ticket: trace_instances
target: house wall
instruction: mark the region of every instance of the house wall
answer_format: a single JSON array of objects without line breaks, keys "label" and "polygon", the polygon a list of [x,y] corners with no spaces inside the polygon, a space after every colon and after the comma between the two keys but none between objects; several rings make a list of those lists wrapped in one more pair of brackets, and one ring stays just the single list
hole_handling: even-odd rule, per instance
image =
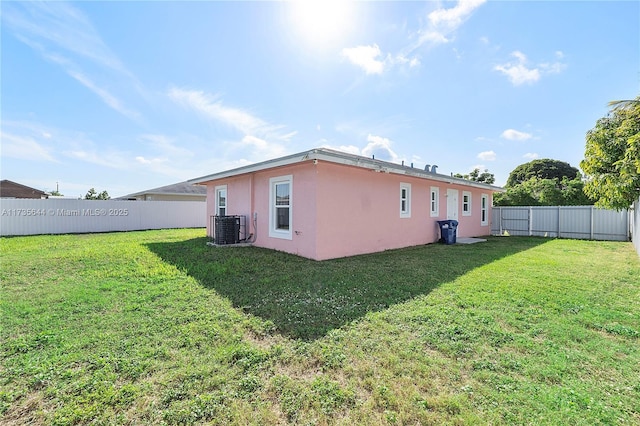
[{"label": "house wall", "polygon": [[[443,220],[447,219],[447,189],[454,189],[458,191],[458,228],[457,237],[472,237],[487,236],[491,234],[491,216],[492,194],[490,191],[469,187],[457,184],[448,184],[444,182],[434,182],[431,186],[439,186],[441,199],[439,220]],[[463,195],[463,191],[467,191],[471,193],[471,215],[465,216],[462,211]],[[481,196],[484,194],[488,196],[487,207],[487,216],[486,225],[481,225]]]},{"label": "house wall", "polygon": [[[318,232],[316,227],[317,215],[316,206],[317,194],[316,166],[310,161],[300,164],[256,173],[256,183],[254,195],[254,202],[255,210],[258,214],[258,230],[255,245],[282,251],[314,259],[316,258],[316,241]],[[292,212],[292,240],[269,237],[269,179],[287,175],[293,175],[293,181],[291,198]]]},{"label": "house wall", "polygon": [[[317,260],[367,253],[436,242],[440,237],[437,221],[447,219],[447,188],[453,188],[459,190],[458,207],[459,237],[490,235],[490,226],[480,226],[480,212],[481,190],[459,185],[453,185],[438,181],[404,175],[391,174],[358,168],[320,162],[318,166],[318,187],[317,191],[318,221],[318,241]],[[400,214],[400,183],[411,184],[410,217],[402,218]],[[430,203],[431,187],[439,187],[439,217],[430,217]],[[469,191],[471,195],[471,216],[462,216],[462,191]],[[489,219],[490,209],[487,213]]]},{"label": "house wall", "polygon": [[[286,252],[318,260],[349,256],[436,242],[441,237],[436,221],[447,219],[447,188],[454,188],[459,191],[457,208],[459,225],[458,237],[490,235],[491,197],[488,202],[487,226],[481,226],[480,219],[481,194],[491,192],[459,185],[417,177],[374,171],[367,169],[321,161],[309,161],[296,164],[213,181],[207,183],[207,214],[209,218],[215,214],[215,187],[227,185],[227,215],[244,215],[247,219],[247,233],[254,233],[254,245]],[[269,237],[269,203],[270,179],[289,175],[293,176],[291,239]],[[400,183],[411,184],[410,217],[400,217]],[[439,187],[439,217],[430,217],[430,201],[431,187]],[[470,216],[462,216],[462,191],[470,191],[472,199]],[[211,219],[207,219],[207,233],[211,236]],[[257,217],[254,224],[254,213]]]},{"label": "house wall", "polygon": [[214,181],[207,183],[207,193],[206,197],[207,209],[207,236],[213,237],[212,221],[211,217],[216,215],[216,192],[215,188],[219,186],[227,186],[227,198],[226,215],[246,215],[247,234],[254,232],[250,229],[251,223],[251,187],[253,175],[244,175],[227,179]]},{"label": "house wall", "polygon": [[[281,168],[272,169],[240,176],[212,181],[207,183],[207,214],[209,218],[215,214],[215,186],[227,185],[227,215],[244,215],[247,219],[247,232],[254,234],[254,246],[278,250],[310,258],[316,258],[316,173],[315,166],[311,161],[302,164]],[[293,175],[292,195],[292,240],[269,237],[269,204],[270,178],[279,177],[286,175]],[[207,235],[211,236],[212,232],[210,228],[211,220],[208,218]],[[254,214],[258,215],[254,223]]]}]

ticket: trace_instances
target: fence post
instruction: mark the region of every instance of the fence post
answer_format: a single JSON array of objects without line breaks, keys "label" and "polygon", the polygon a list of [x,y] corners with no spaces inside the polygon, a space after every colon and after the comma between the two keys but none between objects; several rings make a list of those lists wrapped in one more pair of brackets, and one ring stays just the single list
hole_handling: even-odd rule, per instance
[{"label": "fence post", "polygon": [[593,240],[594,232],[594,213],[593,206],[591,206],[590,213],[590,240]]},{"label": "fence post", "polygon": [[528,216],[528,226],[529,236],[532,236],[533,234],[533,207],[531,206],[529,207]]}]

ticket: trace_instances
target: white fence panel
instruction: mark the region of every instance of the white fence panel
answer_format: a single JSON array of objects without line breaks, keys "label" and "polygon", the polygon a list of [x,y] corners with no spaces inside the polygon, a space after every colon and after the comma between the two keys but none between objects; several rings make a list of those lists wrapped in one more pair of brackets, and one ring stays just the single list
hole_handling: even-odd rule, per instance
[{"label": "white fence panel", "polygon": [[558,230],[558,236],[561,238],[586,239],[593,239],[593,230],[591,216],[592,218],[592,211],[595,215],[595,210],[588,206],[576,206],[571,208],[563,207],[558,207],[558,221],[559,225]]},{"label": "white fence panel", "polygon": [[529,228],[529,207],[515,207],[508,209],[493,207],[492,212],[493,216],[492,225],[498,225],[498,230],[492,230],[492,233],[497,234],[502,234],[506,229],[510,235],[519,236],[526,236],[530,235]]},{"label": "white fence panel", "polygon": [[620,241],[629,241],[630,215],[628,211],[618,211],[596,208],[592,206],[527,206],[523,207],[492,207],[492,234],[501,235],[506,231],[511,235],[552,237]]},{"label": "white fence panel", "polygon": [[530,235],[534,236],[551,237],[558,237],[559,223],[560,219],[559,214],[559,209],[555,206],[538,206],[534,207],[529,207],[531,216]]},{"label": "white fence panel", "polygon": [[136,201],[102,200],[44,199],[0,199],[0,236],[104,232],[173,228],[193,228],[206,226],[206,203],[198,201]]},{"label": "white fence panel", "polygon": [[[629,241],[631,216],[632,212],[627,210],[621,211],[594,209],[593,224],[593,235],[592,239],[603,240],[615,239],[621,241]],[[609,238],[614,235],[617,238]]]},{"label": "white fence panel", "polygon": [[632,232],[632,240],[637,252],[640,256],[640,197],[634,204],[631,216],[631,220],[632,222],[631,226]]}]

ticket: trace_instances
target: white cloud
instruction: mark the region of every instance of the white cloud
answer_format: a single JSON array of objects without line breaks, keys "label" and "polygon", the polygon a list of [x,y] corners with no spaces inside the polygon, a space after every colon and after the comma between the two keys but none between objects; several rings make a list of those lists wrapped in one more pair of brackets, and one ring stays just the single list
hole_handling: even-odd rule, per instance
[{"label": "white cloud", "polygon": [[434,45],[447,43],[451,40],[448,39],[442,34],[436,31],[426,30],[427,31],[422,31],[417,43],[411,46],[410,52],[418,48],[425,43],[429,43]]},{"label": "white cloud", "polygon": [[[518,86],[524,84],[531,84],[539,81],[542,75],[555,74],[562,72],[566,68],[566,64],[558,61],[551,63],[541,63],[534,67],[529,67],[527,58],[525,54],[519,51],[515,51],[510,54],[518,61],[514,62],[509,62],[495,66],[494,70],[498,71],[507,76],[514,86]],[[564,55],[559,51],[554,53],[557,59],[562,59]]]},{"label": "white cloud", "polygon": [[299,132],[297,131],[291,131],[291,132],[284,134],[279,135],[279,139],[287,141],[291,139],[293,137]]},{"label": "white cloud", "polygon": [[369,134],[367,138],[368,144],[362,150],[361,155],[369,157],[374,156],[378,159],[393,162],[398,162],[399,158],[397,154],[391,149],[392,141],[387,138],[382,137]]},{"label": "white cloud", "polygon": [[25,160],[56,162],[55,158],[50,153],[51,149],[29,136],[12,134],[2,131],[0,134],[0,139],[2,142],[2,146],[1,157],[7,157]]},{"label": "white cloud", "polygon": [[504,131],[503,131],[501,135],[502,138],[505,139],[515,141],[522,141],[530,139],[534,136],[533,135],[528,133],[519,131],[514,129],[508,129]]},{"label": "white cloud", "polygon": [[136,156],[135,159],[138,162],[142,164],[150,164],[154,161],[152,160],[148,160],[146,159],[142,156]]},{"label": "white cloud", "polygon": [[522,63],[525,63],[527,60],[527,58],[525,54],[519,51],[513,51],[511,55],[516,58]]},{"label": "white cloud", "polygon": [[85,75],[77,71],[67,70],[68,74],[78,81],[97,95],[110,107],[123,115],[135,120],[140,119],[140,115],[137,111],[130,110],[123,105],[121,101],[105,89],[99,87]]},{"label": "white cloud", "polygon": [[533,160],[539,158],[539,154],[535,153],[527,153],[522,157],[531,160]]},{"label": "white cloud", "polygon": [[491,150],[492,151],[486,151],[482,152],[477,155],[478,159],[485,161],[494,161],[496,158],[496,154],[495,152]]},{"label": "white cloud", "polygon": [[540,71],[537,69],[529,69],[526,65],[526,56],[519,51],[515,51],[511,55],[518,59],[518,63],[507,63],[495,66],[494,70],[498,71],[506,75],[512,83],[512,84],[516,86],[528,83],[530,84],[539,80],[540,78]]},{"label": "white cloud", "polygon": [[11,6],[3,5],[3,20],[22,41],[31,43],[30,46],[38,45],[42,47],[50,44],[79,56],[87,58],[97,63],[119,72],[128,73],[118,58],[106,45],[90,21],[80,10],[65,2],[25,2],[11,4]]},{"label": "white cloud", "polygon": [[286,149],[282,146],[277,144],[271,143],[263,139],[249,135],[245,135],[241,141],[241,144],[248,148],[253,155],[257,155],[264,158],[265,157],[271,158],[283,156],[287,153]]},{"label": "white cloud", "polygon": [[252,146],[257,149],[262,150],[268,147],[268,142],[262,139],[258,138],[254,136],[247,135],[242,139],[242,143],[246,144],[247,145]]},{"label": "white cloud", "polygon": [[140,136],[140,139],[161,155],[173,159],[171,160],[184,159],[191,159],[195,154],[190,150],[176,145],[174,138],[159,134],[145,134]]},{"label": "white cloud", "polygon": [[169,159],[165,158],[152,158],[148,159],[143,156],[136,156],[135,159],[138,163],[145,165],[152,165],[156,166],[167,163]]},{"label": "white cloud", "polygon": [[398,163],[400,162],[399,156],[391,149],[392,141],[386,138],[369,134],[367,137],[367,145],[362,149],[354,145],[346,145],[334,146],[326,143],[322,145],[322,147],[332,149],[350,154],[359,155],[366,157],[370,157],[375,156],[376,159]]},{"label": "white cloud", "polygon": [[487,1],[485,0],[459,0],[457,4],[452,8],[447,9],[441,8],[433,11],[429,13],[428,18],[433,27],[443,33],[448,33],[457,29],[465,20],[469,18],[473,11]]},{"label": "white cloud", "polygon": [[217,148],[219,156],[223,158],[240,158],[239,162],[227,163],[236,167],[258,161],[279,157],[288,153],[285,143],[298,133],[294,131],[285,133],[283,125],[273,125],[243,109],[226,106],[217,97],[201,91],[172,88],[167,93],[169,98],[178,104],[201,115],[206,119],[223,123],[241,134],[240,138],[233,138]]},{"label": "white cloud", "polygon": [[287,141],[298,132],[291,132],[284,134],[280,131],[286,126],[280,125],[273,125],[261,119],[242,109],[226,106],[214,96],[205,93],[201,91],[181,89],[173,87],[168,92],[169,98],[175,102],[185,107],[193,110],[206,117],[223,123],[246,135],[250,135],[262,137],[268,139],[276,139],[282,141]]},{"label": "white cloud", "polygon": [[543,63],[539,64],[540,69],[546,74],[556,74],[560,73],[566,69],[567,65],[563,63],[559,62],[555,62],[553,63]]},{"label": "white cloud", "polygon": [[359,147],[353,145],[349,145],[333,146],[325,143],[325,144],[320,145],[324,148],[327,148],[347,153],[357,155],[361,155],[361,151]]},{"label": "white cloud", "polygon": [[427,27],[422,29],[418,32],[419,35],[417,41],[410,45],[405,49],[405,53],[410,53],[425,44],[434,45],[447,43],[451,41],[450,37],[472,14],[472,13],[487,0],[459,0],[455,6],[451,8],[439,8],[430,12],[427,17],[428,21]]},{"label": "white cloud", "polygon": [[103,152],[95,150],[86,150],[78,149],[76,150],[65,151],[65,155],[78,160],[97,165],[115,169],[126,169],[129,162],[123,154],[115,151],[111,152],[105,151]]},{"label": "white cloud", "polygon": [[389,70],[397,66],[407,66],[412,69],[422,64],[418,56],[409,56],[409,52],[401,52],[394,55],[387,53],[385,55],[376,43],[371,45],[363,45],[351,48],[343,48],[341,52],[341,56],[345,57],[353,64],[359,67],[367,74],[380,75]]},{"label": "white cloud", "polygon": [[347,57],[351,63],[358,66],[364,70],[366,74],[374,74],[379,75],[396,66],[408,66],[412,68],[421,65],[420,58],[412,53],[423,45],[437,45],[449,42],[449,36],[458,29],[485,0],[459,0],[453,8],[439,8],[429,13],[427,17],[427,25],[419,29],[415,35],[414,40],[395,54],[388,53],[384,54],[377,44],[365,45],[349,48],[343,48],[341,52],[342,56]]},{"label": "white cloud", "polygon": [[342,48],[342,56],[345,56],[352,63],[360,67],[368,74],[382,74],[385,68],[385,59],[381,60],[378,58],[382,56],[382,52],[377,44],[373,44],[373,45],[359,46],[352,48]]},{"label": "white cloud", "polygon": [[401,54],[397,54],[394,58],[388,57],[388,62],[392,62],[391,63],[404,65],[407,64],[411,68],[413,68],[420,65],[421,63],[419,58],[415,57],[409,58]]},{"label": "white cloud", "polygon": [[78,9],[65,2],[13,2],[9,5],[3,5],[2,21],[19,40],[38,52],[46,59],[62,67],[70,76],[97,95],[105,103],[116,111],[134,120],[139,119],[140,114],[125,106],[120,99],[104,88],[107,84],[99,84],[82,69],[95,68],[95,63],[107,71],[109,82],[123,78],[126,85],[140,91],[139,83],[104,42],[88,18]]}]

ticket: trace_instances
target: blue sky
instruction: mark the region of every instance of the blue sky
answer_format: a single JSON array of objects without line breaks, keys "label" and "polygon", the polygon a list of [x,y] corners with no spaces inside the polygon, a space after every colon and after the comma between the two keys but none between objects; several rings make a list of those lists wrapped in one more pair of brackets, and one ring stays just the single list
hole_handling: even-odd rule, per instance
[{"label": "blue sky", "polygon": [[585,134],[608,110],[609,100],[634,98],[640,93],[640,2],[473,1],[349,2],[303,1],[286,2],[123,2],[34,3],[3,1],[1,5],[1,116],[0,177],[45,190],[59,189],[65,196],[83,196],[91,186],[115,197],[321,146],[425,168],[425,164],[437,164],[439,173],[467,173],[476,166],[496,174],[497,184],[504,184],[511,169],[534,158],[553,158],[577,167],[584,154]]}]

